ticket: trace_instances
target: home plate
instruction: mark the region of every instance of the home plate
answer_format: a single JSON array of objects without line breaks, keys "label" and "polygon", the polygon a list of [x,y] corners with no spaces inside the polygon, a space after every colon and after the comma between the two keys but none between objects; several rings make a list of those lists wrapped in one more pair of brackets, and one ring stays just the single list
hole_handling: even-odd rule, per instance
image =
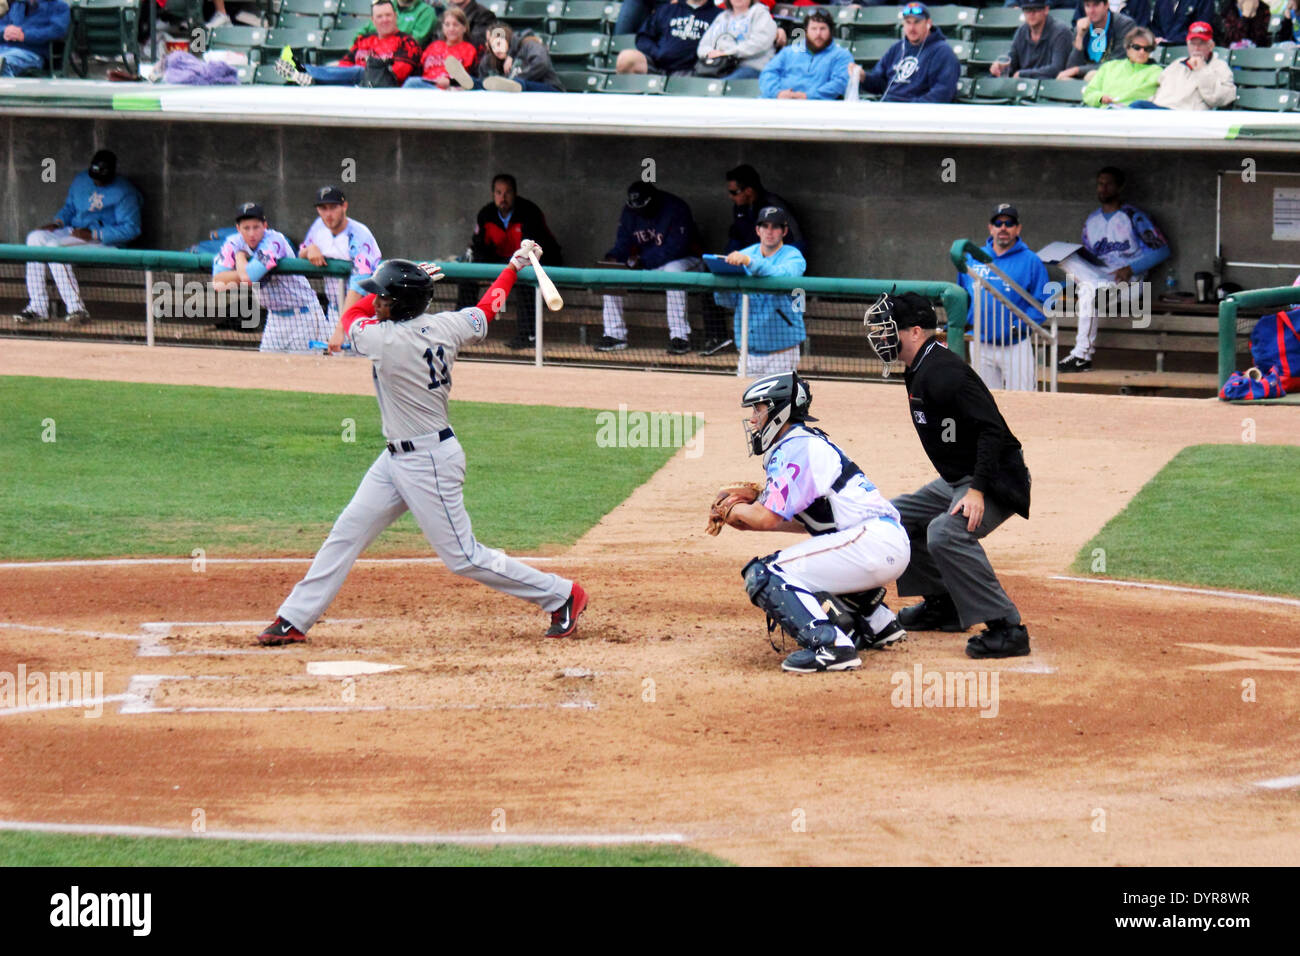
[{"label": "home plate", "polygon": [[320,676],[333,676],[342,677],[381,673],[401,669],[403,665],[384,664],[361,661],[317,661],[307,663],[306,668],[308,674]]}]

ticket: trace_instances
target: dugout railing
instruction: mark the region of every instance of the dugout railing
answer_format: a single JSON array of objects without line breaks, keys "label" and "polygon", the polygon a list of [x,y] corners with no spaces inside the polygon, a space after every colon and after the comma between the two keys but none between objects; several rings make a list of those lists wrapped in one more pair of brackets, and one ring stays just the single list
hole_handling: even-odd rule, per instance
[{"label": "dugout railing", "polygon": [[[1300,301],[1300,288],[1286,286],[1245,291],[1231,294],[1220,303],[1218,313],[1219,335],[1218,376],[1220,389],[1235,370],[1242,370],[1255,364],[1250,357],[1249,335],[1259,320],[1258,314],[1241,319],[1239,312],[1246,309],[1264,309],[1276,307],[1278,311],[1287,311]],[[1239,343],[1243,346],[1244,358],[1239,362]]]},{"label": "dugout railing", "polygon": [[[799,357],[799,371],[817,377],[878,377],[884,369],[866,343],[861,317],[880,292],[916,291],[934,300],[942,322],[947,317],[951,347],[964,355],[962,335],[968,302],[966,292],[953,282],[813,277],[766,279],[714,275],[706,272],[674,273],[556,267],[546,269],[565,299],[564,309],[551,313],[543,304],[531,269],[522,270],[517,290],[485,341],[463,352],[465,358],[547,364],[592,365],[737,374],[743,368],[741,350],[754,346],[746,318],[756,296],[786,296],[789,308],[800,310],[807,332]],[[212,256],[178,252],[76,247],[50,248],[0,244],[0,335],[257,349],[263,320],[255,295],[213,294],[210,282]],[[28,263],[68,263],[75,271],[91,321],[75,327],[57,318],[34,324],[19,324],[15,317],[28,301],[24,278]],[[437,284],[432,310],[447,310],[474,300],[500,271],[500,265],[441,262],[447,280]],[[278,272],[304,275],[325,303],[327,281],[341,286],[349,267],[338,261],[319,269],[303,259],[286,259],[277,265]],[[617,351],[597,351],[604,329],[605,295],[622,295],[628,347]],[[670,354],[666,293],[681,293],[692,332],[689,353]],[[723,328],[734,346],[710,356],[701,351]],[[738,295],[739,310],[715,304],[715,293]],[[43,270],[51,304],[63,314],[48,270]],[[521,327],[535,339],[519,349]]]}]

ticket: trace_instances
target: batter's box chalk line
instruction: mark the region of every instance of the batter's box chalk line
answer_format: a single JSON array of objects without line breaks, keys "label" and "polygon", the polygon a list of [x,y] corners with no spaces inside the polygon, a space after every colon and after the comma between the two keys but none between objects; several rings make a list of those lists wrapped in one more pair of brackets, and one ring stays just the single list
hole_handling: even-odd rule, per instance
[{"label": "batter's box chalk line", "polygon": [[[173,566],[188,566],[193,564],[195,559],[191,557],[179,558],[90,559],[20,562],[0,562],[0,570],[51,569],[97,567]],[[227,565],[232,566],[277,564],[310,565],[313,558],[293,557],[271,558],[228,558],[206,557],[203,562],[208,565]],[[406,558],[362,558],[355,561],[356,565],[395,566],[424,565],[443,565],[442,560],[436,557],[410,557]],[[529,563],[545,563],[571,559],[556,557],[534,556],[511,556]]]},{"label": "batter's box chalk line", "polygon": [[1300,600],[1252,593],[1188,587],[1138,581],[1132,581],[1102,578],[1089,578],[1059,575],[1052,575],[1049,579],[1069,582],[1166,591],[1207,597],[1224,598],[1263,603],[1275,604],[1300,608]]}]

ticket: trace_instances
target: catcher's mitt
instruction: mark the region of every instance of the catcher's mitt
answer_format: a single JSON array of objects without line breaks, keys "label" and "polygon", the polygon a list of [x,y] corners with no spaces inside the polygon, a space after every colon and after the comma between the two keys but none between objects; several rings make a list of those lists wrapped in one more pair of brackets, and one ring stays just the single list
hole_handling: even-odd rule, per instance
[{"label": "catcher's mitt", "polygon": [[719,488],[710,507],[706,533],[715,536],[719,534],[732,507],[739,503],[753,503],[763,491],[764,486],[751,480],[726,484]]}]

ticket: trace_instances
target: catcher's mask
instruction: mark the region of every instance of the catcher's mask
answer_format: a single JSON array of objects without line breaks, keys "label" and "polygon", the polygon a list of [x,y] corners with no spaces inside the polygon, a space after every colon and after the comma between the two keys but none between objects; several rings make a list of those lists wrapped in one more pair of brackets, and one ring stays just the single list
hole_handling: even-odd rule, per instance
[{"label": "catcher's mask", "polygon": [[763,377],[748,387],[742,397],[742,407],[750,408],[762,404],[767,406],[767,413],[762,425],[754,427],[748,419],[742,420],[749,455],[761,455],[769,449],[785,425],[791,422],[816,421],[808,412],[811,400],[810,387],[794,372],[786,372]]},{"label": "catcher's mask", "polygon": [[937,317],[929,300],[917,293],[907,292],[897,296],[891,293],[882,294],[867,310],[864,315],[868,344],[885,365],[885,376],[889,374],[889,367],[898,357],[900,348],[899,335],[900,330],[915,327],[934,329],[937,325]]},{"label": "catcher's mask", "polygon": [[419,316],[425,312],[433,296],[434,283],[431,277],[415,263],[405,259],[390,259],[382,263],[373,275],[359,283],[362,290],[390,299],[392,303],[389,315],[390,320],[401,321]]}]

